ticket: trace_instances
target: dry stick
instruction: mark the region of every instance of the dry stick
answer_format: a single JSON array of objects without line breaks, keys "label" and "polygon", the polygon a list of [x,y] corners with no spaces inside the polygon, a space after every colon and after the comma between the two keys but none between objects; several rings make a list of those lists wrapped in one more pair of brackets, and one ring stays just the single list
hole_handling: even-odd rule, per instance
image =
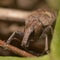
[{"label": "dry stick", "polygon": [[11,21],[20,22],[24,22],[25,21],[25,17],[26,18],[32,13],[28,11],[24,11],[12,9],[2,8],[0,8],[0,20],[5,21]]},{"label": "dry stick", "polygon": [[20,56],[29,57],[37,57],[25,51],[15,47],[11,45],[6,45],[6,43],[4,41],[0,40],[0,46],[4,47],[4,45],[7,49]]}]

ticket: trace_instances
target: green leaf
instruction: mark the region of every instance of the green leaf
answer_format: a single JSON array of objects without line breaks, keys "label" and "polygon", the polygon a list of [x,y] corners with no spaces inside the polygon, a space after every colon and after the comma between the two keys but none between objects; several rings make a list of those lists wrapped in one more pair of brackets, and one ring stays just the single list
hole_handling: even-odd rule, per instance
[{"label": "green leaf", "polygon": [[53,58],[53,60],[60,60],[60,11],[57,19],[56,28],[55,26],[55,31],[52,42],[51,47],[51,55]]},{"label": "green leaf", "polygon": [[59,13],[56,24],[54,34],[51,45],[51,50],[50,54],[40,57],[35,58],[31,57],[33,58],[22,58],[18,57],[20,58],[16,57],[0,57],[0,60],[60,60],[60,11]]}]

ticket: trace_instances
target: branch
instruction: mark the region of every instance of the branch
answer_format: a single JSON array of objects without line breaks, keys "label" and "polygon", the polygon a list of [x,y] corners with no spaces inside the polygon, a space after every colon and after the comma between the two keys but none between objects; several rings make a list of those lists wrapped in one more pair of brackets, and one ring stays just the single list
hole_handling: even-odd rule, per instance
[{"label": "branch", "polygon": [[32,12],[18,10],[10,9],[4,8],[0,8],[0,20],[5,21],[11,21],[20,22],[24,22],[26,17],[28,17],[31,13]]},{"label": "branch", "polygon": [[20,56],[29,57],[37,57],[23,50],[17,48],[11,45],[6,45],[6,43],[4,41],[0,40],[0,46],[4,47],[4,45],[7,49]]}]

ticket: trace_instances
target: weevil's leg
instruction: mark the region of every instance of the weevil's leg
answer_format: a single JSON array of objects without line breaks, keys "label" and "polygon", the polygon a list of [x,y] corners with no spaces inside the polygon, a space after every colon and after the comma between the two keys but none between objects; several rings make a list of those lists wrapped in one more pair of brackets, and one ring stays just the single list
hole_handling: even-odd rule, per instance
[{"label": "weevil's leg", "polygon": [[[45,38],[45,50],[43,50],[47,53],[49,53],[49,47],[48,44],[49,46],[48,34],[50,31],[52,36],[53,34],[53,28],[50,26],[49,26],[45,28],[41,36],[44,36]],[[43,53],[44,53],[44,52],[43,51]]]},{"label": "weevil's leg", "polygon": [[12,39],[14,36],[16,32],[13,32],[12,34],[8,39],[6,43],[6,44],[10,44],[12,40]]},{"label": "weevil's leg", "polygon": [[45,51],[48,55],[49,52],[48,49],[49,51],[48,47],[49,49],[48,44],[48,37],[46,33],[45,36]]},{"label": "weevil's leg", "polygon": [[15,35],[18,34],[19,36],[23,36],[24,34],[23,33],[19,31],[16,31],[12,33],[12,34],[6,42],[6,45],[5,43],[3,47],[6,49],[8,49],[5,47],[9,45],[7,44],[10,44]]},{"label": "weevil's leg", "polygon": [[29,27],[29,28],[25,30],[25,33],[22,41],[21,46],[25,47],[29,46],[27,45],[28,39],[30,35],[33,31],[32,27]]},{"label": "weevil's leg", "polygon": [[5,43],[3,47],[6,51],[8,49],[5,47],[9,45],[7,44],[10,44],[12,40],[12,39],[14,36],[16,32],[13,32],[13,33],[6,42],[6,44]]},{"label": "weevil's leg", "polygon": [[[42,25],[38,18],[34,16],[32,16],[33,18],[32,17],[33,21],[28,23],[31,23],[27,25],[30,25],[28,26],[30,27],[26,28],[24,36],[22,42],[21,46],[27,47],[28,46],[27,41],[28,43],[28,39],[31,33],[35,30],[35,34],[38,34],[38,31],[42,29]],[[38,28],[37,29],[37,27],[38,27]]]},{"label": "weevil's leg", "polygon": [[40,38],[44,38],[44,47],[45,47],[42,53],[40,54],[41,56],[45,54],[46,52],[48,55],[49,51],[48,41],[48,37],[47,34],[43,32],[41,36],[40,37]]},{"label": "weevil's leg", "polygon": [[[15,35],[17,35],[23,37],[24,35],[24,33],[19,31],[16,31],[12,33],[12,34],[8,39],[6,43],[9,44],[11,43],[12,39],[14,39]],[[17,37],[16,36],[16,38],[17,38]]]},{"label": "weevil's leg", "polygon": [[45,52],[48,53],[49,53],[48,49],[49,51],[48,47],[49,49],[48,44],[49,46],[48,41],[49,43],[48,38],[48,34],[50,30],[52,36],[53,34],[53,28],[51,26],[47,26],[44,30],[42,34],[43,35],[44,33],[45,41]]}]

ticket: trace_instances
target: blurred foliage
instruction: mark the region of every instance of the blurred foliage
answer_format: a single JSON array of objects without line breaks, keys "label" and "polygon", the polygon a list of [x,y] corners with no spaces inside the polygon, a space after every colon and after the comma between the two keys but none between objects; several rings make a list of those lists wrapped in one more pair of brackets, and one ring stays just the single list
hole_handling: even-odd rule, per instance
[{"label": "blurred foliage", "polygon": [[46,1],[48,4],[49,5],[54,8],[57,9],[59,9],[60,7],[60,0],[46,0]]},{"label": "blurred foliage", "polygon": [[51,55],[53,59],[54,60],[60,60],[60,11],[57,19],[56,28],[55,26],[55,31],[52,42],[51,47]]}]

